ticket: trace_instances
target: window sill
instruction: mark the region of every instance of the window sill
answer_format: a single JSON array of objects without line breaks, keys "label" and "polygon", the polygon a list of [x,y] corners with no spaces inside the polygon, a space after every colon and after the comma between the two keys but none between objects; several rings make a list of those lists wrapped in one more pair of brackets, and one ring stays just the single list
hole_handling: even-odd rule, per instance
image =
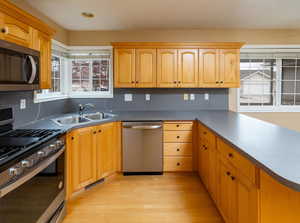
[{"label": "window sill", "polygon": [[58,95],[56,96],[49,96],[41,97],[41,96],[39,97],[35,96],[34,99],[34,103],[39,103],[51,101],[66,99],[68,98],[68,95]]},{"label": "window sill", "polygon": [[242,113],[253,112],[258,112],[256,113],[263,112],[300,112],[300,106],[296,106],[292,105],[290,106],[277,106],[263,107],[247,107],[243,108],[239,107],[238,110],[238,112],[244,112]]},{"label": "window sill", "polygon": [[73,98],[113,98],[113,94],[110,93],[106,94],[97,94],[83,93],[77,94],[73,93],[68,97]]}]

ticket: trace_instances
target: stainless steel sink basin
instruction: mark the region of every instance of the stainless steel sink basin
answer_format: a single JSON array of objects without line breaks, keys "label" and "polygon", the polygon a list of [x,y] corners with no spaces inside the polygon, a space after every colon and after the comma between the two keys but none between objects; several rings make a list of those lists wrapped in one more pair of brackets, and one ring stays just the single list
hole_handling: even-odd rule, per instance
[{"label": "stainless steel sink basin", "polygon": [[63,126],[64,125],[73,125],[85,123],[90,122],[90,120],[84,117],[83,118],[78,115],[74,115],[72,116],[64,117],[52,120],[59,125]]},{"label": "stainless steel sink basin", "polygon": [[95,112],[97,113],[86,114],[85,113],[84,118],[86,118],[94,121],[99,120],[110,118],[110,116],[108,116],[108,114],[100,112]]}]

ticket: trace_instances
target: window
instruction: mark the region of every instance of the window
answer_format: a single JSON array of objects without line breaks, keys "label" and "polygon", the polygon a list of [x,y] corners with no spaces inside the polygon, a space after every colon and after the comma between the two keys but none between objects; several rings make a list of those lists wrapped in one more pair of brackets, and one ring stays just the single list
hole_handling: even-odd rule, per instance
[{"label": "window", "polygon": [[52,66],[52,89],[35,91],[35,102],[40,102],[52,100],[56,100],[70,97],[75,98],[108,98],[113,96],[113,90],[111,62],[111,56],[112,52],[111,47],[68,47],[55,41],[53,45]]},{"label": "window", "polygon": [[52,87],[51,89],[41,90],[35,92],[35,102],[40,102],[53,100],[62,99],[67,97],[64,86],[64,81],[63,77],[65,76],[66,58],[53,54],[51,59],[52,65]]},{"label": "window", "polygon": [[253,112],[258,111],[300,111],[300,54],[299,56],[295,53],[280,53],[279,52],[266,54],[252,53],[241,54],[240,66],[241,78],[241,86],[238,92],[239,107],[238,111],[249,111]]}]

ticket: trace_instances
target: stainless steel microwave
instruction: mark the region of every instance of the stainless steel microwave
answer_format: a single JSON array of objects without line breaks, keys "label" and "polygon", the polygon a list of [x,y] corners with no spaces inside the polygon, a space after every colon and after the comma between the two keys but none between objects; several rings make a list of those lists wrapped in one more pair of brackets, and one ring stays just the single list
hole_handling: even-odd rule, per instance
[{"label": "stainless steel microwave", "polygon": [[34,90],[39,89],[40,69],[40,52],[12,43],[0,39],[0,91],[13,91],[30,90]]}]

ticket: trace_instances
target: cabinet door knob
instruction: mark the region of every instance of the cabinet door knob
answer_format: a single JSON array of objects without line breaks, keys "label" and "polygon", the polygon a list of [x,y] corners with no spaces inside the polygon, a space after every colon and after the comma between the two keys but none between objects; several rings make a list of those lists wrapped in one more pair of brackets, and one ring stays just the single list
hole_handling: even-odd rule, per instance
[{"label": "cabinet door knob", "polygon": [[178,81],[174,81],[175,85],[177,82]]},{"label": "cabinet door knob", "polygon": [[222,84],[225,82],[221,81],[219,82]]},{"label": "cabinet door knob", "polygon": [[176,127],[179,127],[181,125],[177,124]]},{"label": "cabinet door knob", "polygon": [[217,85],[219,82],[220,81],[216,81]]},{"label": "cabinet door knob", "polygon": [[5,34],[9,33],[8,32],[8,28],[6,27],[5,27],[1,29],[1,32]]},{"label": "cabinet door knob", "polygon": [[97,131],[100,133],[103,131],[99,130]]},{"label": "cabinet door knob", "polygon": [[135,81],[131,81],[131,83],[135,83]]},{"label": "cabinet door knob", "polygon": [[179,85],[181,82],[182,81],[178,81]]},{"label": "cabinet door knob", "polygon": [[234,182],[235,178],[234,175],[233,177],[232,175],[231,178]]},{"label": "cabinet door knob", "polygon": [[94,131],[93,134],[96,134],[98,132]]},{"label": "cabinet door knob", "polygon": [[227,176],[230,176],[230,172],[228,170],[226,173]]},{"label": "cabinet door knob", "polygon": [[137,80],[136,83],[139,83]]},{"label": "cabinet door knob", "polygon": [[177,166],[180,166],[180,163],[177,163]]},{"label": "cabinet door knob", "polygon": [[179,147],[177,150],[178,151],[180,151]]},{"label": "cabinet door knob", "polygon": [[205,135],[208,133],[205,131],[202,133]]},{"label": "cabinet door knob", "polygon": [[231,158],[234,156],[232,155],[234,154],[230,153],[227,155]]},{"label": "cabinet door knob", "polygon": [[179,136],[175,137],[178,139],[181,137]]}]

